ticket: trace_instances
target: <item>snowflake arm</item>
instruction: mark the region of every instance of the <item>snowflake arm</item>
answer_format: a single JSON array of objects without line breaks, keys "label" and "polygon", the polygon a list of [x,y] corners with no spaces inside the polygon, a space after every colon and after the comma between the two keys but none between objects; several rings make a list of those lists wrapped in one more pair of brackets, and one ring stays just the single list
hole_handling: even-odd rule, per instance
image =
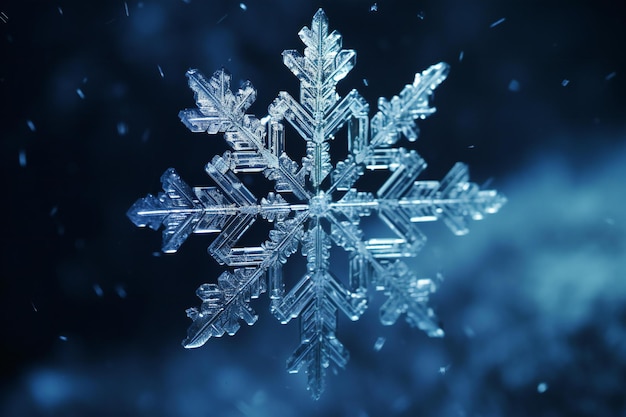
[{"label": "snowflake arm", "polygon": [[379,110],[371,120],[370,124],[371,134],[371,139],[362,134],[349,134],[349,142],[350,156],[338,164],[333,176],[332,186],[329,191],[349,189],[363,173],[363,166],[369,163],[372,158],[376,159],[375,152],[377,148],[390,146],[396,143],[402,133],[411,141],[416,141],[419,131],[415,123],[416,118],[423,119],[437,111],[429,105],[434,89],[444,81],[449,71],[448,64],[441,62],[416,75],[413,84],[406,85],[399,96],[395,96],[389,101],[380,97],[378,104]]},{"label": "snowflake arm", "polygon": [[302,174],[298,175],[294,170],[295,163],[285,153],[280,153],[284,147],[282,136],[270,136],[269,150],[266,145],[267,139],[265,128],[256,117],[244,113],[256,98],[256,91],[250,82],[245,82],[235,95],[230,89],[230,74],[223,70],[217,70],[209,81],[195,69],[187,72],[190,87],[195,93],[197,108],[184,110],[179,113],[180,120],[193,132],[206,132],[212,135],[223,131],[225,139],[234,151],[229,158],[233,172],[256,172],[265,170],[267,176],[280,182],[280,191],[291,191],[300,198],[306,198],[308,194],[303,185],[304,181]]},{"label": "snowflake arm", "polygon": [[175,253],[191,233],[218,233],[229,220],[237,217],[243,206],[236,207],[230,195],[226,193],[226,196],[215,187],[189,187],[180,177],[174,169],[170,168],[162,175],[161,180],[164,191],[157,196],[149,195],[142,199],[137,200],[127,213],[128,216],[135,225],[141,227],[147,226],[157,231],[162,224],[164,226],[162,251],[166,253]]},{"label": "snowflake arm", "polygon": [[378,102],[379,111],[371,120],[372,135],[371,146],[385,145],[389,146],[395,144],[402,133],[409,141],[414,141],[418,138],[419,132],[414,119],[423,119],[432,114],[437,110],[429,105],[435,89],[447,78],[449,70],[448,64],[441,62],[416,75],[413,83],[405,86],[399,95],[394,97],[389,101],[381,97]]},{"label": "snowflake arm", "polygon": [[263,278],[263,270],[254,268],[238,268],[231,273],[227,271],[221,274],[218,280],[218,285],[212,284],[203,284],[197,289],[196,294],[202,301],[200,308],[193,307],[187,310],[187,315],[193,322],[188,331],[188,336],[183,342],[183,346],[187,348],[201,347],[210,337],[220,337],[225,333],[233,336],[240,327],[239,319],[243,320],[249,325],[254,324],[258,317],[249,305],[250,299],[256,298],[265,291],[265,282]]},{"label": "snowflake arm", "polygon": [[349,359],[349,354],[336,335],[338,309],[353,320],[357,320],[366,307],[365,300],[352,298],[350,293],[329,271],[331,240],[317,220],[315,225],[307,232],[302,249],[303,254],[307,257],[307,272],[297,285],[291,290],[289,294],[272,305],[273,314],[284,324],[295,318],[300,317],[300,344],[287,362],[287,371],[294,373],[304,370],[308,377],[308,386],[313,397],[318,399],[323,391],[326,370],[331,364],[338,368],[343,368]]}]

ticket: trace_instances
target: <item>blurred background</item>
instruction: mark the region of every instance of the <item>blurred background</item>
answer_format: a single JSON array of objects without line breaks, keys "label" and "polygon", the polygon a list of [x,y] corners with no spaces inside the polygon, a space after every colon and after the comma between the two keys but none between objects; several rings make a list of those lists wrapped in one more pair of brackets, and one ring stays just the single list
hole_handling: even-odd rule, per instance
[{"label": "blurred background", "polygon": [[[626,416],[626,53],[626,5],[617,1],[348,1],[73,1],[7,1],[0,6],[0,153],[3,182],[0,286],[1,340],[0,416],[348,416]],[[192,66],[208,75],[223,66],[233,74],[233,85],[248,78],[259,91],[251,112],[261,117],[281,89],[298,96],[298,80],[282,65],[282,50],[304,48],[296,34],[321,6],[326,10],[332,28],[342,33],[345,48],[357,50],[357,65],[337,88],[342,96],[355,87],[368,100],[372,114],[378,97],[396,95],[418,72],[442,60],[452,65],[449,77],[436,91],[437,114],[420,123],[421,137],[416,143],[399,143],[418,151],[430,165],[421,179],[440,179],[457,160],[469,163],[473,181],[501,190],[510,200],[500,213],[473,224],[469,235],[455,238],[441,223],[423,226],[430,242],[410,264],[424,276],[445,278],[432,303],[447,334],[444,339],[432,339],[401,321],[391,328],[378,323],[379,293],[358,323],[340,318],[338,334],[352,355],[346,370],[328,376],[325,394],[316,402],[306,393],[306,376],[286,374],[284,363],[298,343],[298,323],[281,326],[270,314],[265,296],[252,303],[260,318],[254,327],[243,327],[235,337],[211,340],[201,349],[185,350],[180,344],[190,323],[183,310],[199,303],[193,292],[202,282],[214,282],[222,270],[206,252],[211,236],[192,236],[175,255],[160,255],[161,233],[135,228],[124,214],[136,199],[160,191],[159,176],[173,166],[190,185],[211,185],[203,164],[226,149],[222,138],[190,133],[177,118],[178,111],[195,105],[184,74]],[[294,272],[302,267],[299,253],[290,259]]]}]

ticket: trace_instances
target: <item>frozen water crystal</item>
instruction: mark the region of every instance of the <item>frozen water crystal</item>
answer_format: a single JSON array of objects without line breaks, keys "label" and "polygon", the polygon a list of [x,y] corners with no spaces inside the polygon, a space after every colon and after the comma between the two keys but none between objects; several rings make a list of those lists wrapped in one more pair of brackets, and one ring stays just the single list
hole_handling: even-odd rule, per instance
[{"label": "frozen water crystal", "polygon": [[507,19],[503,17],[496,21],[490,24],[490,28],[493,28],[505,22],[506,20]]},{"label": "frozen water crystal", "polygon": [[27,166],[27,160],[26,151],[23,149],[21,149],[18,154],[19,165],[23,168]]},{"label": "frozen water crystal", "polygon": [[[402,259],[416,256],[427,240],[417,227],[418,222],[441,220],[458,236],[467,233],[468,222],[496,212],[506,200],[494,190],[482,190],[468,179],[467,166],[458,162],[441,181],[415,180],[427,165],[415,150],[395,146],[402,136],[414,142],[420,134],[414,120],[427,118],[436,111],[429,103],[435,89],[447,77],[448,65],[441,62],[416,75],[414,81],[389,100],[380,98],[377,112],[370,118],[368,104],[355,89],[342,98],[334,89],[355,65],[356,51],[342,49],[341,34],[329,30],[327,17],[321,9],[313,17],[311,28],[305,27],[298,33],[306,47],[303,54],[291,49],[283,52],[283,62],[300,81],[300,99],[281,91],[262,120],[246,112],[256,98],[256,91],[249,81],[233,92],[230,85],[231,75],[220,69],[208,78],[195,69],[187,71],[190,88],[194,91],[197,108],[180,111],[179,118],[193,132],[222,133],[231,150],[213,158],[204,168],[217,186],[189,187],[172,167],[161,176],[163,192],[140,199],[127,212],[135,225],[156,230],[163,226],[163,252],[176,252],[192,232],[217,234],[208,250],[217,262],[228,267],[213,283],[201,284],[196,293],[202,305],[186,310],[193,322],[183,343],[186,348],[199,347],[212,337],[236,334],[242,320],[250,325],[258,320],[250,301],[268,291],[273,315],[283,323],[300,319],[300,343],[287,362],[289,372],[306,372],[312,397],[319,398],[324,388],[326,371],[344,367],[350,356],[336,334],[338,313],[356,321],[366,309],[369,293],[375,288],[387,297],[380,310],[381,323],[389,326],[402,317],[434,338],[444,335],[427,300],[439,281],[418,276]],[[272,226],[266,241],[257,246],[237,247],[238,241],[255,221],[266,221]],[[273,191],[258,199],[237,175],[259,173],[275,183]],[[306,143],[306,155],[298,162],[284,151],[287,122]],[[306,272],[301,278],[283,277],[282,266],[299,249],[306,260]],[[365,237],[360,222],[371,215],[380,218],[392,236]],[[334,164],[329,151],[338,131],[348,131],[347,156]],[[332,273],[331,247],[343,249],[349,261],[348,277]],[[387,173],[387,178],[375,192],[357,187],[359,178],[373,171]]]},{"label": "frozen water crystal", "polygon": [[386,341],[386,338],[382,337],[378,337],[374,345],[374,350],[377,352],[381,350],[384,345]]}]

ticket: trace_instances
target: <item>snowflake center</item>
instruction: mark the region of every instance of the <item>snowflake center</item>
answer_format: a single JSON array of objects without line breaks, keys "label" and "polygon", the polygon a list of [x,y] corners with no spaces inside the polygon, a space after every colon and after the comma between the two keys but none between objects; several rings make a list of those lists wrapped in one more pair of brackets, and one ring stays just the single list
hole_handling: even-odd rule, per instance
[{"label": "snowflake center", "polygon": [[330,207],[330,196],[323,191],[318,191],[317,195],[312,197],[309,202],[309,210],[312,215],[321,217],[325,215],[328,211]]}]

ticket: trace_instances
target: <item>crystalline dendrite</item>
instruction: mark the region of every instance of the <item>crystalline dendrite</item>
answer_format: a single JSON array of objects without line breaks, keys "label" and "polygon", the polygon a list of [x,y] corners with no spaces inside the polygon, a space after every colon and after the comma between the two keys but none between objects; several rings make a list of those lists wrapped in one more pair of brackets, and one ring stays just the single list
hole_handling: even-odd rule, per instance
[{"label": "crystalline dendrite", "polygon": [[[183,345],[188,348],[199,347],[210,338],[238,332],[241,319],[250,325],[258,319],[249,301],[269,291],[272,313],[283,323],[300,318],[300,344],[286,364],[290,372],[306,371],[312,396],[318,399],[323,390],[326,370],[329,366],[343,368],[350,356],[336,334],[339,312],[356,321],[366,308],[369,290],[375,288],[387,296],[379,315],[384,325],[394,324],[400,316],[432,337],[444,336],[428,303],[429,295],[436,290],[436,281],[420,277],[401,259],[415,256],[426,242],[416,223],[441,219],[456,235],[467,233],[467,221],[481,219],[485,213],[495,213],[506,200],[494,190],[483,190],[468,181],[467,166],[458,162],[441,182],[416,180],[427,164],[415,151],[395,146],[401,135],[414,142],[419,132],[415,122],[436,112],[429,102],[434,90],[446,77],[449,65],[439,62],[421,73],[392,100],[379,99],[378,112],[370,119],[368,105],[355,89],[341,99],[334,86],[354,67],[356,51],[341,49],[341,36],[335,31],[330,33],[325,13],[320,9],[313,18],[311,28],[304,27],[298,34],[305,45],[304,56],[292,49],[283,53],[284,63],[301,82],[299,101],[282,91],[270,106],[264,122],[245,112],[256,99],[256,91],[248,81],[235,92],[230,89],[230,74],[220,69],[208,79],[195,69],[186,73],[198,107],[181,111],[179,117],[192,132],[222,133],[232,150],[213,158],[205,168],[217,187],[189,187],[172,168],[162,174],[163,193],[138,200],[127,214],[137,226],[148,226],[155,230],[163,226],[163,252],[175,252],[191,233],[216,233],[208,253],[229,268],[218,277],[217,283],[200,285],[196,293],[202,302],[199,308],[193,307],[186,312],[193,321]],[[255,247],[236,247],[243,234],[256,220],[267,221],[273,226],[266,241]],[[273,192],[259,199],[237,178],[239,173],[260,173],[275,183]],[[306,155],[298,162],[284,152],[286,122],[306,141]],[[296,283],[282,277],[282,266],[299,248],[306,260],[306,272]],[[394,237],[364,238],[361,219],[374,215],[380,218]],[[347,129],[348,141],[347,157],[333,165],[329,147],[339,129]],[[355,188],[360,177],[374,170],[390,173],[375,193]],[[333,245],[346,252],[349,265],[347,278],[333,275],[330,252]]]}]

